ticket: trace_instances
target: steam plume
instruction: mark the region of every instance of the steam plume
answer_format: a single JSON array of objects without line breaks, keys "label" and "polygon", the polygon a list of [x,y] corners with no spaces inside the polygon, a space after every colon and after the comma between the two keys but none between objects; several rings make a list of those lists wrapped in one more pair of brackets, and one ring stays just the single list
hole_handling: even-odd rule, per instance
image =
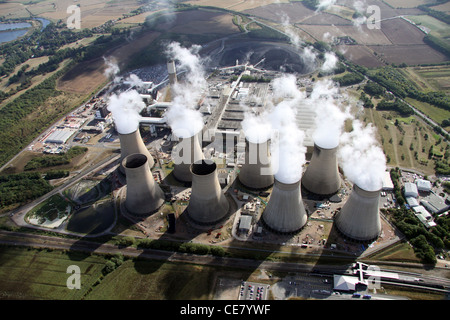
[{"label": "steam plume", "polygon": [[175,135],[181,138],[191,137],[199,132],[203,127],[203,121],[201,113],[195,109],[202,95],[207,88],[207,83],[199,55],[200,46],[193,46],[189,49],[181,47],[179,43],[173,42],[167,47],[167,53],[171,59],[177,61],[180,65],[180,69],[186,69],[186,74],[185,81],[180,81],[172,86],[173,105],[168,110],[165,115],[168,123],[171,127]]},{"label": "steam plume", "polygon": [[326,73],[331,73],[335,68],[337,64],[338,60],[337,56],[332,52],[326,52],[324,55],[325,60],[320,70]]},{"label": "steam plume", "polygon": [[313,139],[316,144],[322,148],[331,149],[338,146],[343,127],[346,120],[352,118],[352,117],[348,108],[344,110],[338,105],[338,101],[334,98],[338,93],[338,87],[330,80],[323,80],[316,83],[314,87],[309,100],[316,114],[316,128],[313,134]]},{"label": "steam plume", "polygon": [[146,106],[138,92],[134,90],[126,91],[118,95],[113,94],[109,99],[108,104],[108,109],[112,114],[113,118],[117,131],[121,134],[128,134],[133,132],[137,130],[139,126],[139,122],[141,118],[140,113],[145,106]]},{"label": "steam plume", "polygon": [[272,109],[269,117],[272,128],[278,133],[278,139],[273,139],[271,145],[271,151],[275,178],[281,182],[290,184],[298,182],[301,178],[305,159],[306,148],[303,144],[305,135],[303,131],[298,128],[296,122],[296,111],[295,107],[303,97],[303,95],[296,86],[296,78],[292,75],[288,75],[277,78],[273,81],[273,86],[275,94],[275,98],[283,98],[283,100]]},{"label": "steam plume", "polygon": [[114,58],[107,58],[103,57],[105,63],[107,67],[106,68],[104,72],[104,75],[108,78],[114,78],[120,71],[120,69]]},{"label": "steam plume", "polygon": [[376,129],[369,123],[365,128],[360,121],[356,120],[353,123],[353,130],[348,133],[344,133],[341,138],[341,144],[338,155],[341,166],[346,176],[350,181],[366,191],[376,191],[381,189],[384,171],[386,170],[386,158],[375,137]]}]

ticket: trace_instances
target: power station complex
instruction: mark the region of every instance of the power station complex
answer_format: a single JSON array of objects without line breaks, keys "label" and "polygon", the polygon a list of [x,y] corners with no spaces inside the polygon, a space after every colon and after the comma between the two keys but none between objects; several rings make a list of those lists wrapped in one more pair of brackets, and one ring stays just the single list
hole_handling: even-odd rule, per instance
[{"label": "power station complex", "polygon": [[[343,179],[339,169],[337,154],[338,146],[327,149],[315,143],[309,149],[310,160],[301,179],[292,183],[285,183],[277,180],[272,170],[272,161],[270,151],[270,139],[262,142],[254,143],[245,138],[245,145],[243,161],[236,172],[236,176],[233,182],[246,190],[257,192],[265,191],[270,194],[259,218],[262,225],[272,234],[295,234],[302,230],[306,224],[310,213],[304,204],[302,193],[325,199],[337,194],[343,185]],[[230,204],[233,200],[230,194],[233,188],[223,189],[218,178],[218,166],[214,161],[205,156],[201,139],[202,131],[192,137],[178,138],[172,150],[173,171],[171,172],[177,181],[188,184],[191,189],[190,200],[184,212],[193,225],[204,226],[212,226],[223,221],[234,213]],[[151,174],[151,170],[155,163],[154,159],[145,146],[138,130],[130,134],[119,134],[120,139],[121,155],[119,170],[126,178],[126,190],[125,207],[128,212],[137,216],[150,215],[158,210],[164,203],[164,193]],[[366,190],[355,184],[348,198],[334,218],[334,225],[341,235],[347,239],[362,242],[374,241],[379,237],[381,230],[379,207],[380,190],[372,191]],[[175,64],[171,61],[168,66],[171,83],[176,83]]]}]

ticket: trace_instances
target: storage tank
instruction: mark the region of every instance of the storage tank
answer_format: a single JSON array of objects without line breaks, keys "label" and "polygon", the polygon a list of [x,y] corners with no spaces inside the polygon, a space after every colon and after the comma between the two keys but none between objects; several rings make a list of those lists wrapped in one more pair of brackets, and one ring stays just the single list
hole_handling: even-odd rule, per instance
[{"label": "storage tank", "polygon": [[120,165],[119,168],[121,173],[125,174],[125,170],[123,166],[123,159],[129,155],[137,153],[140,154],[144,154],[147,158],[147,162],[150,169],[155,165],[153,158],[143,142],[139,129],[131,133],[127,134],[122,134],[119,132],[120,145],[121,151]]},{"label": "storage tank", "polygon": [[245,150],[245,159],[240,170],[238,178],[241,183],[248,188],[256,190],[261,189],[265,189],[274,184],[274,178],[271,165],[269,145],[269,140],[264,142],[256,143],[250,142],[247,138],[245,141],[246,145]]},{"label": "storage tank", "polygon": [[305,189],[315,194],[324,196],[331,195],[337,192],[341,185],[341,180],[338,169],[337,154],[337,147],[328,149],[321,147],[315,143],[311,160],[302,178],[302,184]]},{"label": "storage tank", "polygon": [[201,160],[191,165],[192,183],[191,195],[187,211],[188,216],[197,223],[201,225],[212,225],[222,220],[227,215],[229,207],[229,203],[220,186],[217,173],[217,166],[212,160]]},{"label": "storage tank", "polygon": [[367,242],[377,239],[381,231],[381,224],[379,212],[379,202],[381,189],[374,191],[367,191],[354,184],[352,191],[347,201],[335,218],[335,223],[338,230],[345,236],[356,241]]},{"label": "storage tank", "polygon": [[302,229],[307,221],[307,214],[302,200],[301,191],[301,181],[289,184],[280,182],[275,178],[272,192],[270,196],[269,201],[262,215],[262,219],[265,225],[271,230],[280,233],[286,234],[295,233]]},{"label": "storage tank", "polygon": [[191,164],[192,164],[205,158],[201,149],[199,137],[200,133],[198,133],[193,136],[184,138],[180,138],[178,143],[172,151],[172,159],[174,162],[174,167],[173,174],[176,179],[182,182],[192,182]]},{"label": "storage tank", "polygon": [[122,162],[122,166],[124,167],[126,174],[126,179],[127,183],[126,188],[126,194],[125,207],[130,212],[137,215],[145,215],[153,213],[161,207],[164,203],[164,193],[154,179],[148,164],[148,157],[144,154],[130,154]]}]

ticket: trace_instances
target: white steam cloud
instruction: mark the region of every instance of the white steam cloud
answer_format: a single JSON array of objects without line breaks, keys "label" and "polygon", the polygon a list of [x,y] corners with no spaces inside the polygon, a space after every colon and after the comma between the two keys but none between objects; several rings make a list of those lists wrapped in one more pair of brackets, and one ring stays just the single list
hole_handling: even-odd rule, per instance
[{"label": "white steam cloud", "polygon": [[168,110],[165,115],[168,123],[177,137],[184,138],[191,137],[198,133],[203,127],[203,119],[201,113],[195,109],[202,95],[208,87],[203,68],[199,55],[200,46],[192,46],[190,49],[181,47],[179,43],[173,42],[168,46],[167,51],[168,56],[180,64],[179,68],[186,70],[185,81],[179,81],[172,86],[172,93],[173,104]]},{"label": "white steam cloud", "polygon": [[106,65],[106,69],[104,70],[104,74],[107,78],[112,79],[116,77],[116,76],[120,71],[120,69],[117,63],[114,58],[107,58],[103,57],[104,61]]},{"label": "white steam cloud", "polygon": [[265,142],[270,139],[272,130],[271,124],[269,120],[269,114],[265,112],[261,114],[257,115],[246,111],[244,119],[241,123],[242,128],[245,136],[248,141],[252,143],[261,143]]},{"label": "white steam cloud", "polygon": [[331,73],[336,67],[338,60],[337,56],[332,52],[326,52],[324,55],[324,62],[320,70],[326,73]]},{"label": "white steam cloud", "polygon": [[319,0],[317,7],[317,11],[325,10],[332,6],[332,5],[336,4],[336,0]]},{"label": "white steam cloud", "polygon": [[274,97],[276,99],[282,98],[281,102],[277,103],[270,112],[269,118],[273,131],[279,134],[277,139],[272,139],[271,147],[272,161],[275,177],[279,182],[290,184],[300,181],[302,175],[305,158],[306,148],[304,144],[305,133],[298,128],[296,121],[296,106],[304,96],[298,89],[296,85],[296,79],[294,75],[288,75],[277,78],[273,81]]},{"label": "white steam cloud", "polygon": [[323,80],[317,82],[314,87],[308,102],[310,103],[316,114],[315,120],[316,124],[316,128],[313,134],[313,141],[319,146],[326,149],[330,149],[338,147],[344,126],[346,120],[352,118],[349,107],[344,110],[340,106],[340,104],[336,97],[338,94],[338,88],[332,80]]},{"label": "white steam cloud", "polygon": [[134,90],[126,91],[118,95],[113,94],[109,99],[108,104],[108,109],[112,114],[113,119],[117,130],[120,134],[129,134],[135,132],[139,127],[139,123],[141,119],[140,113],[145,106],[146,106],[138,92]]},{"label": "white steam cloud", "polygon": [[338,152],[339,161],[345,175],[350,181],[366,191],[376,191],[382,188],[383,175],[386,169],[386,158],[376,139],[376,129],[370,124],[365,127],[360,121],[356,120],[353,123],[353,131],[342,134],[341,141],[341,145]]}]

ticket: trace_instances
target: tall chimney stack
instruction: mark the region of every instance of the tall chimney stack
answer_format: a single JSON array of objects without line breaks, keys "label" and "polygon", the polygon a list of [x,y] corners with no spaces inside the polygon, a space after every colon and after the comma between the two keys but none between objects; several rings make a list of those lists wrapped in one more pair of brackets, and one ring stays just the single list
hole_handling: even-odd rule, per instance
[{"label": "tall chimney stack", "polygon": [[169,82],[172,86],[173,85],[176,83],[177,83],[177,79],[176,68],[174,60],[170,60],[167,64],[169,78]]}]

